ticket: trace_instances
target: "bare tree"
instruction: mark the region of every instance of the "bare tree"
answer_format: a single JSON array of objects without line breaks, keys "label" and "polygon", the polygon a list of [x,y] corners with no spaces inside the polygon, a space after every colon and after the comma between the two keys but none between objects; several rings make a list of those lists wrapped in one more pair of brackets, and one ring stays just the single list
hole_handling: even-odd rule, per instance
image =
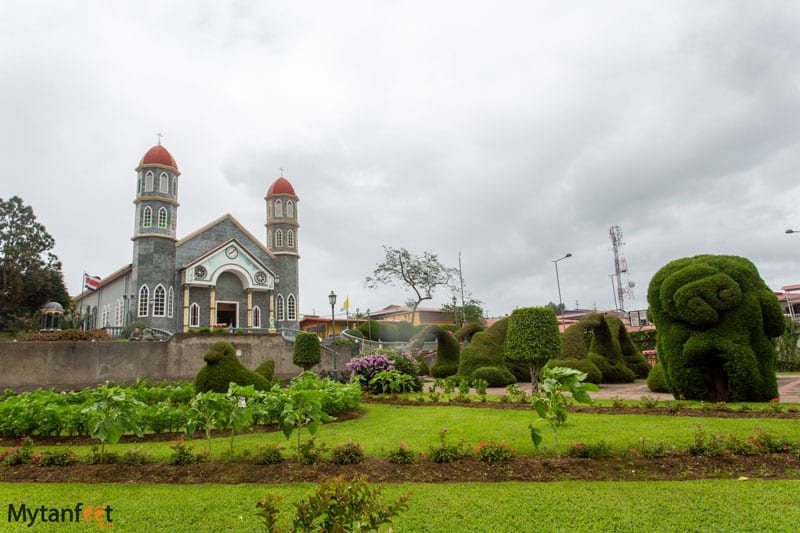
[{"label": "bare tree", "polygon": [[385,285],[402,285],[411,290],[417,299],[413,302],[412,323],[414,323],[419,305],[422,301],[431,299],[434,288],[441,285],[448,285],[454,273],[454,269],[446,267],[440,263],[436,254],[427,251],[421,256],[412,255],[409,251],[403,248],[397,249],[387,246],[383,246],[385,253],[384,261],[378,264],[372,274],[366,278],[365,285],[369,288],[375,288]]}]

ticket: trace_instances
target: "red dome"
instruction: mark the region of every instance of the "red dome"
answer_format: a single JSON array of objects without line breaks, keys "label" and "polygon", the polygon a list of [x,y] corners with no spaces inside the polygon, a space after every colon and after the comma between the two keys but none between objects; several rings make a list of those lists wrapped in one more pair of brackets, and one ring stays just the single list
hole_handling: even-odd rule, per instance
[{"label": "red dome", "polygon": [[137,171],[144,166],[158,166],[172,169],[179,174],[176,162],[172,156],[164,147],[159,144],[154,146],[147,151],[138,164]]},{"label": "red dome", "polygon": [[275,195],[284,195],[297,196],[291,184],[288,180],[283,177],[279,177],[276,181],[272,183],[267,192],[266,199]]}]

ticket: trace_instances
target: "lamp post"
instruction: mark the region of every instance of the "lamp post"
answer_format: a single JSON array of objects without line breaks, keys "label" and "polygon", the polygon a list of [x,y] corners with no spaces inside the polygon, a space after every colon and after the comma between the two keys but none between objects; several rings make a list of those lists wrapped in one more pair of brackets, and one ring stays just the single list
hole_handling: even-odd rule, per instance
[{"label": "lamp post", "polygon": [[454,322],[457,327],[458,325],[458,318],[457,301],[457,297],[453,295],[452,299],[454,318]]},{"label": "lamp post", "polygon": [[563,305],[560,287],[560,281],[558,271],[558,262],[568,258],[572,257],[572,253],[567,253],[566,255],[558,259],[552,261],[554,264],[556,276],[558,293],[559,301],[559,311],[561,326],[564,327],[563,316]]},{"label": "lamp post", "polygon": [[337,300],[337,296],[333,290],[332,290],[328,296],[329,302],[331,306],[332,324],[332,329],[333,371],[334,380],[337,381],[339,380],[336,353],[336,347],[335,343],[336,339],[335,326],[335,319],[334,308]]}]

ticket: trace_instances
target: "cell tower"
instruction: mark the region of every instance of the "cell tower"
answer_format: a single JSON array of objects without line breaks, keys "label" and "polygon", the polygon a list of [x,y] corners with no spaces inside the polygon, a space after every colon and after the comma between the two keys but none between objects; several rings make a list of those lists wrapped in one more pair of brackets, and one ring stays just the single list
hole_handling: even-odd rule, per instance
[{"label": "cell tower", "polygon": [[[628,277],[628,267],[621,247],[625,244],[622,240],[622,234],[620,226],[610,226],[609,235],[612,243],[614,258],[614,265],[615,273],[611,275],[612,287],[615,297],[615,304],[619,310],[624,311],[624,299],[634,300],[633,286],[635,286],[634,282],[630,281]],[[613,283],[616,275],[616,285]],[[623,274],[625,278],[623,281]]]}]

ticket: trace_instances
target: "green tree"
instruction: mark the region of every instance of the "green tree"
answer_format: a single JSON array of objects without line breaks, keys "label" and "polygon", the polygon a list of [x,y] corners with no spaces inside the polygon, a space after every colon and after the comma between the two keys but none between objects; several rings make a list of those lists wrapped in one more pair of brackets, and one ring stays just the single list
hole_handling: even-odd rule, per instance
[{"label": "green tree", "polygon": [[7,200],[0,199],[0,328],[5,329],[13,316],[30,316],[49,301],[56,301],[66,308],[69,303],[69,297],[64,286],[60,263],[55,255],[51,252],[55,243],[42,224],[38,223],[32,208],[24,204],[21,198],[14,196]]},{"label": "green tree", "polygon": [[366,278],[365,285],[372,289],[385,285],[403,285],[413,293],[416,299],[413,300],[412,323],[415,322],[417,309],[422,301],[433,299],[432,293],[437,286],[446,285],[450,282],[454,271],[440,263],[436,254],[427,251],[421,256],[412,255],[409,251],[403,248],[397,249],[387,246],[383,246],[385,253],[384,261],[378,264],[372,274]]},{"label": "green tree", "polygon": [[320,363],[321,359],[321,349],[320,340],[316,333],[304,332],[299,332],[295,339],[293,354],[293,363],[298,366],[302,367],[306,372],[315,365]]},{"label": "green tree", "polygon": [[484,324],[486,320],[483,307],[483,302],[472,297],[464,302],[463,306],[456,302],[456,304],[443,304],[440,309],[455,319],[454,323],[460,326],[471,323],[477,323]]},{"label": "green tree", "polygon": [[508,360],[527,364],[530,372],[533,392],[539,392],[539,373],[549,359],[559,356],[561,349],[561,342],[557,317],[555,311],[549,307],[516,308],[510,317],[505,344],[505,356]]}]

